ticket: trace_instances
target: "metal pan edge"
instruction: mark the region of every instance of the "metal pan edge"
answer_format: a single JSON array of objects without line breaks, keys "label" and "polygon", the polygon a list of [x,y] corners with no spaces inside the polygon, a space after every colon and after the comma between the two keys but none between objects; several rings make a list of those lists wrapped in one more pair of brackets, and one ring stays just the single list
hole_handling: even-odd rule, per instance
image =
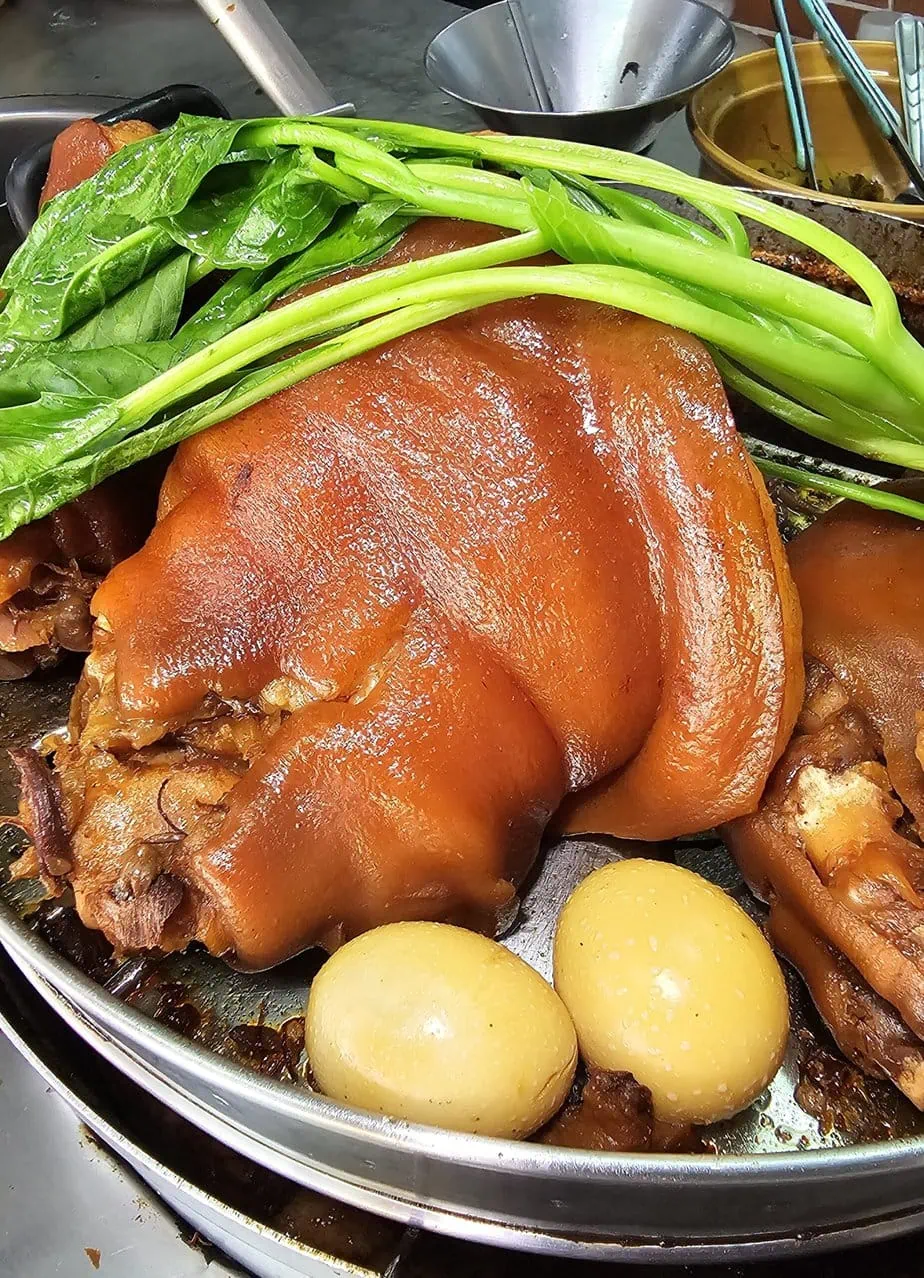
[{"label": "metal pan edge", "polygon": [[[40,1044],[27,1037],[25,1028],[13,1023],[5,1008],[0,1008],[0,1030],[31,1066],[105,1146],[115,1151],[175,1212],[236,1261],[247,1266],[259,1278],[357,1278],[377,1278],[377,1272],[299,1242],[247,1216],[174,1171],[132,1139],[75,1092],[44,1058]],[[45,999],[58,1014],[62,1009],[50,998]],[[37,993],[43,992],[34,984]]]},{"label": "metal pan edge", "polygon": [[[757,1194],[765,1209],[763,1236],[729,1232],[728,1193],[717,1183],[710,1194],[712,1208],[703,1218],[713,1222],[712,1237],[692,1238],[667,1238],[668,1218],[664,1212],[664,1184],[648,1185],[663,1222],[650,1238],[641,1237],[633,1226],[624,1224],[621,1237],[582,1237],[563,1233],[561,1220],[544,1229],[451,1209],[423,1193],[416,1199],[386,1192],[377,1184],[359,1184],[332,1174],[263,1139],[258,1132],[241,1129],[153,1070],[148,1062],[106,1033],[20,956],[14,953],[12,957],[32,986],[79,1036],[126,1076],[190,1122],[244,1156],[296,1182],[348,1204],[400,1222],[468,1241],[572,1259],[606,1260],[642,1264],[723,1262],[814,1254],[893,1238],[924,1227],[924,1206],[920,1192],[900,1209],[891,1193],[867,1201],[868,1209],[852,1208],[845,1220],[792,1232],[783,1223],[779,1233],[773,1232],[773,1211],[767,1211],[766,1188]],[[623,1182],[623,1192],[617,1195],[611,1186],[610,1208],[615,1222],[627,1219],[619,1209],[630,1185]],[[827,1181],[836,1197],[844,1190],[841,1176]],[[908,1151],[920,1167],[922,1156],[918,1148]],[[799,1201],[805,1200],[806,1181],[799,1181]],[[823,1172],[828,1153],[815,1158]],[[724,1229],[720,1230],[715,1217],[720,1208]],[[760,1161],[783,1161],[772,1155]],[[696,1156],[680,1161],[697,1164]],[[642,1168],[629,1168],[637,1176]],[[675,1180],[674,1195],[681,1186]],[[640,1161],[655,1161],[640,1155]]]},{"label": "metal pan edge", "polygon": [[[856,1222],[848,1228],[757,1240],[695,1244],[589,1241],[502,1226],[425,1207],[410,1209],[385,1195],[360,1191],[319,1174],[308,1181],[301,1166],[283,1154],[271,1156],[247,1133],[234,1133],[166,1082],[153,1083],[143,1064],[91,1025],[58,993],[25,965],[20,969],[35,989],[89,1045],[124,1074],[202,1130],[272,1170],[356,1207],[382,1214],[415,1228],[426,1228],[458,1239],[562,1258],[644,1264],[690,1264],[800,1257],[885,1241],[919,1230],[924,1224],[924,1210],[885,1216],[877,1220]],[[165,1193],[158,1182],[154,1185],[187,1219],[191,1215],[184,1183],[166,1168]],[[252,1223],[193,1186],[192,1202],[205,1210],[212,1204],[219,1215],[248,1226]],[[148,1169],[162,1167],[141,1150],[137,1165],[125,1150],[132,1145],[123,1138],[118,1148],[146,1179]],[[256,1225],[260,1237],[287,1244],[289,1240],[264,1226]],[[365,1271],[349,1269],[339,1270],[353,1278]],[[98,1133],[105,1140],[112,1125]],[[206,1222],[214,1218],[203,1213]]]}]

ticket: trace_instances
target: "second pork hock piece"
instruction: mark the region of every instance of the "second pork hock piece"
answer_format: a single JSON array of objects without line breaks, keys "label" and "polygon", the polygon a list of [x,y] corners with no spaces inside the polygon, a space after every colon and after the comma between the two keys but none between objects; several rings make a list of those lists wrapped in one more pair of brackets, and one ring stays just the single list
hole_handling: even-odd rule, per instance
[{"label": "second pork hock piece", "polygon": [[[770,931],[776,945],[801,970],[819,1010],[845,1054],[872,1075],[889,1077],[920,1107],[924,1108],[924,859],[920,840],[924,818],[924,526],[902,516],[843,502],[790,545],[790,559],[804,603],[808,688],[794,738],[774,773],[758,813],[733,823],[727,831],[730,846],[753,889],[771,902]],[[921,498],[920,481],[902,484],[909,496]]]}]

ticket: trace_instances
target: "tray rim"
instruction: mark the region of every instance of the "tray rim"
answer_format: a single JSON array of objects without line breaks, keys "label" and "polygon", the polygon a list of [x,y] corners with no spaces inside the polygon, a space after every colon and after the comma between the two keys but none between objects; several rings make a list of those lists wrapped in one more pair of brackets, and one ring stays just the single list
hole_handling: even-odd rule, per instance
[{"label": "tray rim", "polygon": [[692,1154],[604,1153],[475,1135],[395,1119],[340,1104],[306,1088],[269,1079],[189,1039],[117,998],[52,950],[4,903],[0,903],[0,941],[15,958],[19,957],[67,1001],[103,1021],[121,1023],[129,1039],[155,1041],[167,1059],[178,1058],[205,1080],[210,1076],[246,1099],[247,1093],[259,1092],[281,1116],[327,1128],[332,1134],[359,1135],[387,1148],[397,1143],[405,1153],[496,1170],[501,1165],[526,1176],[560,1175],[563,1171],[617,1180],[629,1176],[669,1180],[676,1191],[678,1174],[699,1172],[718,1186],[743,1176],[750,1180],[780,1182],[798,1174],[802,1179],[884,1172],[919,1169],[924,1152],[924,1134],[835,1148],[759,1154]]},{"label": "tray rim", "polygon": [[[382,1191],[372,1191],[318,1171],[306,1178],[303,1163],[298,1163],[298,1183],[349,1204],[413,1227],[428,1229],[460,1240],[561,1259],[634,1264],[703,1264],[794,1259],[892,1240],[920,1230],[924,1224],[924,1203],[916,1210],[886,1214],[849,1225],[814,1231],[710,1242],[676,1242],[601,1240],[514,1226],[429,1205],[420,1206]],[[262,1143],[259,1137],[226,1125],[169,1081],[155,1076],[120,1043],[109,1038],[24,960],[14,955],[12,960],[37,994],[91,1047],[130,1079],[199,1128],[241,1154],[290,1179],[295,1156]],[[171,1182],[178,1181],[185,1190],[188,1183],[203,1202],[220,1205],[220,1210],[251,1223],[249,1218],[167,1169]],[[312,1255],[323,1255],[267,1226],[252,1221],[255,1228]],[[141,1150],[144,1164],[160,1169],[160,1162]],[[119,1134],[124,1146],[139,1147]],[[0,1012],[0,1030],[5,1020]]]},{"label": "tray rim", "polygon": [[[198,1207],[232,1219],[238,1225],[253,1230],[261,1239],[268,1238],[277,1246],[319,1263],[339,1266],[338,1272],[356,1278],[369,1278],[375,1271],[324,1251],[290,1236],[245,1214],[195,1182],[183,1176],[126,1134],[84,1097],[77,1092],[45,1060],[39,1049],[0,1007],[0,1029],[23,1058],[112,1152],[129,1163],[133,1174],[141,1176],[137,1164],[166,1183],[174,1193],[193,1199]],[[43,997],[50,1008],[60,1016],[59,1010],[17,963],[17,969],[29,982],[34,995]]]}]

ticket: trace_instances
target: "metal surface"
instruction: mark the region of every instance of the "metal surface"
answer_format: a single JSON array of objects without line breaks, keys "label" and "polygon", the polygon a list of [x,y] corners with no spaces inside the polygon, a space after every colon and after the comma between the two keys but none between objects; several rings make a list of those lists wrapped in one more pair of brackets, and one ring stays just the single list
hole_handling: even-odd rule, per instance
[{"label": "metal surface", "polygon": [[541,62],[538,57],[527,20],[521,4],[521,0],[506,0],[510,16],[526,69],[532,96],[535,105],[543,112],[552,111],[556,109],[551,97]]},{"label": "metal surface", "polygon": [[[80,1272],[77,1259],[85,1249],[75,1242],[75,1232],[99,1255],[102,1272],[109,1274],[120,1256],[137,1278],[235,1278],[222,1261],[188,1245],[171,1215],[78,1127],[77,1117],[196,1231],[259,1278],[379,1278],[399,1247],[401,1231],[385,1230],[377,1220],[353,1213],[352,1229],[373,1234],[367,1252],[379,1251],[380,1261],[362,1264],[335,1247],[339,1208],[331,1203],[331,1227],[325,1230],[321,1203],[317,1231],[331,1239],[327,1246],[308,1245],[230,1204],[247,1182],[254,1202],[274,1195],[284,1203],[287,1192],[261,1170],[208,1147],[205,1139],[100,1061],[30,989],[5,957],[0,955],[0,1115],[0,1151],[15,1173],[12,1209],[4,1213],[5,1237],[0,1236],[0,1268],[5,1275],[33,1278]],[[41,1170],[52,1150],[57,1172],[55,1212],[49,1214],[45,1197],[33,1191],[32,1165]],[[213,1185],[207,1188],[184,1169],[201,1164]],[[297,1202],[298,1188],[292,1185],[289,1196]],[[140,1126],[149,1133],[147,1140],[137,1135]],[[199,1143],[200,1151],[190,1157],[190,1147]]]},{"label": "metal surface", "polygon": [[[300,1011],[316,960],[310,955],[268,974],[244,976],[201,954],[175,957],[163,965],[164,979],[182,982],[211,1018],[205,1042],[189,1042],[136,1007],[126,1007],[56,954],[6,908],[0,912],[0,937],[42,992],[108,1059],[199,1125],[293,1179],[402,1220],[470,1237],[571,1256],[615,1256],[636,1261],[779,1254],[884,1236],[915,1224],[924,1202],[924,1143],[920,1137],[834,1149],[857,1137],[836,1128],[824,1134],[793,1099],[800,1046],[795,1039],[784,1069],[767,1095],[742,1116],[711,1133],[723,1156],[598,1155],[527,1144],[512,1144],[418,1127],[341,1108],[301,1087],[265,1079],[222,1055],[229,1026],[263,1016],[270,1025]],[[602,841],[571,841],[550,849],[526,893],[521,921],[506,942],[539,968],[547,971],[550,931],[559,906],[575,883],[597,864],[620,854],[618,846]],[[913,279],[924,275],[924,235],[909,224],[806,201],[787,201],[793,207],[812,207],[893,273],[898,265]],[[0,735],[9,743],[31,739],[63,718],[70,680],[60,675],[5,687],[0,704]],[[727,861],[707,848],[692,846],[679,852],[686,862],[738,891]],[[920,1120],[890,1091],[893,1129],[919,1132]],[[812,1024],[799,988],[794,982],[796,1024]],[[785,254],[789,246],[765,232],[760,247]],[[8,774],[4,807],[12,800]]]},{"label": "metal surface", "polygon": [[[3,93],[11,94],[105,93],[123,100],[176,80],[203,84],[214,91],[236,116],[260,116],[274,113],[266,95],[197,5],[187,0],[30,0],[0,7],[4,60]],[[337,102],[356,101],[368,116],[471,126],[476,118],[441,95],[426,79],[421,54],[428,40],[461,11],[448,0],[404,0],[388,7],[377,0],[341,0],[328,4],[308,4],[301,0],[271,0],[273,11]]]},{"label": "metal surface", "polygon": [[[218,1259],[211,1266],[204,1254],[187,1246],[173,1217],[137,1181],[91,1140],[74,1112],[73,1093],[65,1080],[74,1076],[70,1064],[61,1061],[57,1075],[45,1068],[33,1048],[41,1052],[44,1046],[37,1034],[30,1033],[9,1002],[7,992],[0,981],[0,1164],[4,1170],[0,1201],[0,1272],[7,1278],[63,1278],[94,1273],[86,1250],[99,1251],[102,1274],[115,1278],[127,1274],[139,1278],[235,1278]],[[49,1211],[49,1186],[54,1185],[54,1209]],[[27,1044],[14,1027],[14,1022],[29,1039]]]},{"label": "metal surface", "polygon": [[[417,1228],[430,1229],[452,1238],[570,1260],[614,1261],[635,1266],[721,1262],[812,1255],[896,1238],[924,1227],[924,1207],[919,1199],[908,1198],[900,1210],[890,1206],[868,1218],[857,1214],[836,1226],[775,1234],[770,1230],[760,1237],[726,1236],[722,1228],[733,1209],[728,1200],[729,1180],[712,1185],[711,1192],[701,1197],[701,1211],[711,1226],[705,1239],[678,1238],[663,1231],[651,1238],[628,1232],[619,1238],[568,1235],[559,1228],[540,1230],[509,1226],[497,1220],[451,1212],[430,1203],[426,1193],[416,1206],[371,1187],[347,1182],[308,1169],[303,1161],[238,1129],[151,1072],[144,1063],[93,1024],[25,964],[21,969],[31,984],[81,1038],[109,1062],[173,1112],[257,1164],[291,1180],[356,1207]],[[608,1185],[610,1212],[616,1211],[634,1176],[650,1175],[652,1160],[637,1158],[646,1165],[632,1168],[633,1159],[620,1159],[628,1173]],[[650,1188],[662,1199],[664,1219],[669,1221],[668,1195],[677,1193],[690,1178],[681,1165],[675,1165],[672,1177]],[[764,1182],[763,1188],[785,1196],[792,1181],[794,1165],[782,1164],[779,1179]],[[818,1193],[814,1178],[799,1177],[801,1192]],[[568,1193],[567,1186],[560,1183],[546,1188],[546,1193]],[[493,1182],[495,1193],[506,1194],[510,1186]],[[689,1160],[675,1158],[656,1161],[679,1164]],[[553,1198],[552,1206],[564,1207],[563,1199]],[[768,1224],[774,1214],[765,1207]]]},{"label": "metal surface", "polygon": [[519,19],[533,49],[554,110],[536,110],[536,89],[519,31],[506,2],[502,1],[461,16],[431,41],[424,58],[428,76],[445,92],[474,108],[491,127],[515,133],[529,133],[605,144],[635,151],[650,145],[660,124],[687,102],[694,90],[720,71],[733,56],[735,37],[730,21],[698,0],[595,0],[576,5],[573,0],[519,0]]},{"label": "metal surface", "polygon": [[352,113],[352,103],[338,105],[264,0],[238,0],[230,4],[223,0],[197,0],[199,6],[281,113],[289,116],[330,113]]},{"label": "metal surface", "polygon": [[[29,987],[6,957],[0,953],[0,1156],[8,1184],[0,1212],[0,1271],[9,1278],[54,1278],[81,1271],[84,1243],[99,1249],[102,1272],[113,1278],[205,1278],[234,1278],[221,1260],[181,1243],[175,1222],[130,1174],[80,1130],[76,1114],[201,1234],[260,1278],[293,1278],[307,1274],[332,1278],[347,1263],[351,1278],[448,1278],[471,1278],[527,1278],[536,1262],[429,1236],[383,1235],[383,1223],[364,1217],[350,1221],[349,1247],[331,1231],[339,1226],[336,1205],[329,1215],[309,1201],[310,1243],[304,1234],[305,1211],[287,1209],[285,1233],[259,1220],[262,1173],[257,1166],[230,1168],[205,1159],[213,1174],[203,1177],[182,1165],[202,1139],[193,1128],[177,1133],[178,1119],[101,1061]],[[919,1243],[913,1239],[882,1244],[876,1254],[879,1267],[893,1278],[920,1278]],[[871,1271],[867,1251],[839,1257],[827,1266],[817,1259],[800,1265],[797,1273],[814,1278],[866,1278]],[[574,1263],[545,1261],[542,1278],[574,1278]],[[50,1174],[56,1182],[54,1214],[47,1212],[45,1191]],[[710,1269],[706,1278],[741,1278],[741,1269]],[[242,1211],[232,1205],[243,1184],[247,1189]],[[591,1275],[623,1272],[595,1266]],[[88,1219],[94,1221],[92,1235],[85,1232]]]}]

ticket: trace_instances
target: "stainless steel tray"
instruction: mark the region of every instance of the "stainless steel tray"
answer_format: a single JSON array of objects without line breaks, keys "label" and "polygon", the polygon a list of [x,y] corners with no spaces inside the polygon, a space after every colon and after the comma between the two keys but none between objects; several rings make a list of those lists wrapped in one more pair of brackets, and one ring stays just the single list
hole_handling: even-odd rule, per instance
[{"label": "stainless steel tray", "polygon": [[[201,1236],[258,1278],[470,1278],[524,1278],[534,1270],[534,1259],[407,1230],[305,1194],[254,1165],[220,1151],[90,1051],[24,981],[8,958],[0,953],[0,1035],[6,1034],[44,1080],[100,1139]],[[90,1240],[103,1251],[101,1270],[118,1278],[143,1270],[146,1275],[201,1273],[231,1278],[230,1272],[212,1252],[195,1261],[153,1201],[138,1218],[144,1187],[130,1182],[105,1194],[106,1209],[118,1213],[86,1231],[85,1192],[77,1200],[84,1210],[76,1219],[66,1213],[69,1187],[55,1195],[55,1214],[49,1222],[45,1203],[37,1197],[33,1218],[57,1239],[56,1251],[45,1247],[46,1266],[33,1264],[30,1274],[60,1272],[61,1258]],[[87,1179],[85,1140],[70,1142],[66,1118],[39,1087],[27,1096],[28,1115],[13,1120],[13,1132],[37,1154],[45,1153],[44,1171],[53,1164],[58,1177]],[[919,1278],[919,1244],[908,1239],[877,1247],[874,1265],[894,1278]],[[873,1266],[865,1251],[824,1266],[824,1274],[848,1278],[866,1278]],[[575,1278],[573,1261],[543,1262],[543,1278]],[[23,1101],[16,1070],[6,1064],[2,1097],[12,1087],[9,1104]],[[741,1278],[741,1269],[709,1268],[710,1278]],[[87,1188],[100,1195],[103,1168],[95,1167]],[[775,1278],[786,1278],[789,1266],[774,1269]],[[109,1166],[110,1177],[118,1177],[119,1166]]]},{"label": "stainless steel tray", "polygon": [[[472,1137],[411,1125],[339,1107],[302,1086],[263,1077],[229,1055],[228,1030],[242,1022],[277,1024],[300,1012],[317,959],[311,954],[269,973],[246,977],[201,954],[174,957],[161,964],[161,979],[184,987],[203,1019],[195,1042],[150,1018],[150,993],[129,1007],[82,973],[20,921],[10,892],[0,911],[0,940],[42,995],[101,1053],[154,1094],[229,1145],[296,1180],[386,1216],[463,1237],[567,1256],[613,1257],[638,1263],[779,1255],[889,1236],[917,1225],[924,1207],[924,1124],[889,1088],[870,1083],[858,1096],[859,1118],[822,1127],[794,1100],[801,1062],[817,1041],[818,1026],[798,983],[792,984],[794,1032],[785,1066],[767,1094],[740,1117],[707,1133],[717,1153],[691,1156],[603,1155]],[[520,922],[505,943],[544,972],[547,968],[550,932],[558,905],[589,869],[626,851],[610,841],[566,842],[548,850],[525,896]],[[819,215],[908,282],[924,278],[924,233],[908,224],[821,205]],[[0,740],[26,742],[62,719],[70,684],[65,674],[0,690]],[[721,849],[693,842],[673,849],[679,859],[720,882],[753,909]],[[764,234],[761,247],[782,253],[787,246]],[[12,797],[9,784],[0,786],[0,801],[7,811]]]}]

